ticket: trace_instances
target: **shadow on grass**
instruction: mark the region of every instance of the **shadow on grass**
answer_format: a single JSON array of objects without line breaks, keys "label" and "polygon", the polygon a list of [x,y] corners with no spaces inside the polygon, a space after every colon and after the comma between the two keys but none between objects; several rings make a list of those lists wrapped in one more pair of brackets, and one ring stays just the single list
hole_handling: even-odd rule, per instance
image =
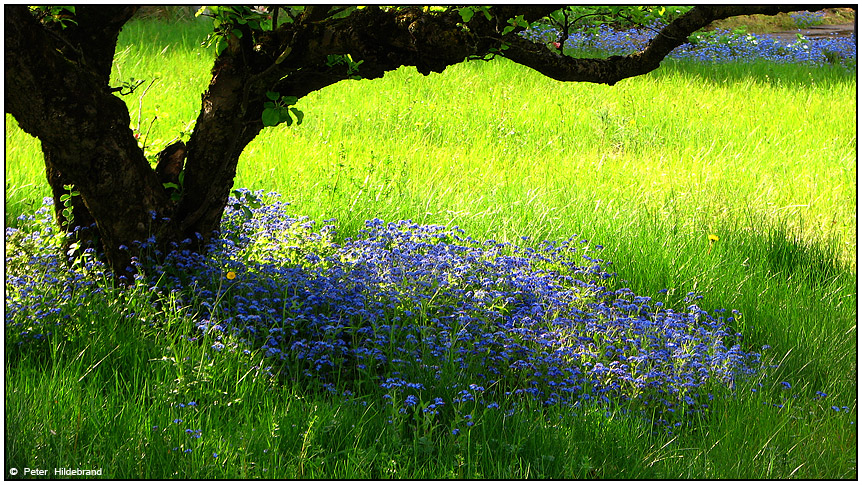
[{"label": "shadow on grass", "polygon": [[[845,66],[839,61],[830,65],[819,66],[791,63],[781,63],[765,61],[735,62],[711,62],[707,63],[689,60],[665,59],[659,69],[648,74],[657,78],[668,76],[680,76],[695,77],[701,83],[711,84],[716,86],[729,83],[747,83],[754,82],[768,85],[772,87],[793,86],[815,84],[825,89],[845,83],[855,83],[856,79],[855,58],[852,65]],[[812,71],[817,71],[814,76]]]},{"label": "shadow on grass", "polygon": [[[781,276],[813,286],[823,286],[855,274],[847,263],[843,263],[837,250],[838,244],[828,245],[807,243],[796,237],[780,224],[765,225],[766,229],[752,234],[745,238],[740,238],[740,251],[757,256],[769,273]],[[754,225],[753,227],[765,227],[762,225]]]}]

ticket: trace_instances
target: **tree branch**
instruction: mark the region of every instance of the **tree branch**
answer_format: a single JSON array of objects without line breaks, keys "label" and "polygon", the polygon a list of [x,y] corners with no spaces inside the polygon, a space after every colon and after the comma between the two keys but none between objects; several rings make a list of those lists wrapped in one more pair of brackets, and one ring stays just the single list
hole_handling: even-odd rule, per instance
[{"label": "tree branch", "polygon": [[89,68],[94,70],[98,76],[104,79],[107,86],[110,74],[118,36],[123,26],[133,15],[138,8],[137,6],[95,5],[80,5],[75,10],[75,20],[77,24],[70,25],[61,31],[56,31],[77,53],[81,53],[84,61]]},{"label": "tree branch", "polygon": [[303,14],[300,18],[300,22],[309,23],[319,22],[327,18],[332,5],[309,5],[311,6],[306,6]]},{"label": "tree branch", "polygon": [[[686,42],[689,35],[715,21],[733,16],[759,14],[774,15],[781,12],[805,10],[810,7],[794,5],[742,6],[711,6],[699,5],[669,24],[658,33],[643,51],[626,56],[612,56],[606,59],[587,59],[558,56],[542,46],[533,43],[515,34],[505,36],[510,48],[502,52],[502,56],[533,69],[551,78],[561,81],[575,81],[599,83],[613,85],[623,79],[645,74],[659,67],[660,63],[672,50]],[[809,9],[817,10],[824,7],[816,6]]]}]

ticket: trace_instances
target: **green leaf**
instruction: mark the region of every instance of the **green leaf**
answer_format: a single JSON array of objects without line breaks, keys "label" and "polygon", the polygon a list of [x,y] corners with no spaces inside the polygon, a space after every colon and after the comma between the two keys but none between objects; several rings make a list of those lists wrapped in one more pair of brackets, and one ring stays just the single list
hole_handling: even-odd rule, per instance
[{"label": "green leaf", "polygon": [[461,16],[463,22],[465,23],[469,22],[472,18],[474,14],[474,12],[472,8],[468,7],[464,7],[459,9],[459,13]]},{"label": "green leaf", "polygon": [[242,38],[242,32],[238,29],[234,29],[231,31],[232,35],[233,35],[239,39],[240,38]]},{"label": "green leaf", "polygon": [[298,100],[298,98],[294,96],[284,96],[282,99],[282,103],[286,105],[291,105],[295,104]]},{"label": "green leaf", "polygon": [[266,93],[266,97],[273,101],[275,101],[279,99],[280,95],[278,92],[267,91]]},{"label": "green leaf", "polygon": [[262,122],[265,127],[270,126],[276,126],[280,121],[279,111],[273,108],[267,108],[263,110],[262,117]]},{"label": "green leaf", "polygon": [[278,111],[280,121],[284,122],[289,126],[291,125],[293,121],[291,117],[287,108],[280,108]]},{"label": "green leaf", "polygon": [[297,125],[301,124],[303,120],[304,114],[303,112],[295,108],[290,108],[290,111],[294,114],[297,119]]},{"label": "green leaf", "polygon": [[271,109],[275,108],[276,104],[273,102],[272,102],[269,101],[264,103],[264,108],[268,108]]}]

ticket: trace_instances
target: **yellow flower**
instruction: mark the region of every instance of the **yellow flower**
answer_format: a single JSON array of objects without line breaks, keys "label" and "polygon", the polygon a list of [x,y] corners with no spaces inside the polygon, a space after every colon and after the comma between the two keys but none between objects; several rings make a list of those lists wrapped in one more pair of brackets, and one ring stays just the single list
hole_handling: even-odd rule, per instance
[{"label": "yellow flower", "polygon": [[229,271],[226,275],[227,279],[232,280],[236,278],[236,273],[232,271]]},{"label": "yellow flower", "polygon": [[713,243],[719,240],[718,236],[714,234],[709,234],[708,237],[709,244],[709,248],[707,254],[711,253],[711,251]]}]

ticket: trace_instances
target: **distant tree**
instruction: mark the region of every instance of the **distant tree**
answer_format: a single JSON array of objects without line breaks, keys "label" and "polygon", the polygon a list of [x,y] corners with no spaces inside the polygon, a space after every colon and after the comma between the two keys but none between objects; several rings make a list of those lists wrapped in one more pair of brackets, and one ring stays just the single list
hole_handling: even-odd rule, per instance
[{"label": "distant tree", "polygon": [[[450,65],[496,55],[527,66],[555,80],[614,84],[623,79],[648,73],[694,32],[717,20],[733,16],[805,10],[803,6],[773,5],[697,6],[672,19],[640,53],[603,59],[583,59],[564,56],[558,46],[533,43],[518,34],[536,22],[556,23],[563,33],[597,12],[543,5],[476,7],[351,7],[318,5],[303,7],[210,7],[214,28],[211,38],[217,49],[210,82],[188,144],[174,144],[163,152],[156,168],[149,163],[131,130],[129,110],[120,96],[129,90],[108,84],[119,31],[138,9],[134,6],[83,5],[75,7],[5,5],[5,111],[13,115],[22,129],[41,140],[47,178],[53,192],[58,225],[74,234],[68,244],[80,247],[98,246],[117,276],[128,276],[131,258],[141,250],[135,242],[154,240],[161,249],[186,240],[199,250],[217,230],[234,181],[239,156],[265,126],[301,121],[301,114],[290,105],[315,90],[352,78],[374,79],[402,66],[415,66],[420,73],[440,72]],[[660,14],[661,10],[636,7],[608,7],[602,21],[615,17],[626,22],[641,22]]]}]

